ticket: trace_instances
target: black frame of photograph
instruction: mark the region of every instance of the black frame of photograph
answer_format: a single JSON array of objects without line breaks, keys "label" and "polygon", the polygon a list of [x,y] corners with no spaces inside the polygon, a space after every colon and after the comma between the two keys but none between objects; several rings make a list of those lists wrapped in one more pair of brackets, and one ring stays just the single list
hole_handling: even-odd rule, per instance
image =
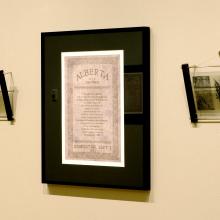
[{"label": "black frame of photograph", "polygon": [[189,65],[187,64],[182,64],[182,68],[183,76],[185,87],[187,98],[189,110],[190,115],[190,119],[192,123],[197,123],[198,121],[197,113],[196,112],[196,108],[193,95],[193,91],[191,83],[190,76]]},{"label": "black frame of photograph", "polygon": [[[41,33],[41,96],[42,126],[42,183],[102,187],[150,190],[150,27],[132,27],[130,28],[98,29],[92,30],[67,31],[59,32],[47,32]],[[113,167],[101,166],[62,164],[62,119],[61,115],[62,111],[61,66],[61,52],[96,51],[103,51],[107,50],[124,50],[124,76],[131,74],[130,81],[135,74],[141,75],[140,92],[136,92],[137,96],[141,94],[141,112],[125,112],[124,117],[124,123],[125,163],[125,167]],[[132,88],[132,82],[126,88]],[[125,101],[131,99],[125,96]],[[132,94],[132,91],[124,94]]]}]

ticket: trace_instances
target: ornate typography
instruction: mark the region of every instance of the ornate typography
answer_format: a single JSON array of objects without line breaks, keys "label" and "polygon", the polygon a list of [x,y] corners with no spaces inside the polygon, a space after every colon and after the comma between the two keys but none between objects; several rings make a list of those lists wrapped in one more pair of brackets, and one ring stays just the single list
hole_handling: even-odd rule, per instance
[{"label": "ornate typography", "polygon": [[83,78],[88,76],[92,76],[99,77],[105,80],[108,80],[109,79],[108,72],[107,74],[104,70],[100,69],[84,69],[84,70],[76,74],[77,81],[81,80]]}]

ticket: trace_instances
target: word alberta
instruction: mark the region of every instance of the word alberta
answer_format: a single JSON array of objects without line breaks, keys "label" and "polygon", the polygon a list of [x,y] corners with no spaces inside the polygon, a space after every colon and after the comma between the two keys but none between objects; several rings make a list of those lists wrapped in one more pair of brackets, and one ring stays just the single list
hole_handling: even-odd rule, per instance
[{"label": "word alberta", "polygon": [[77,79],[77,81],[78,81],[83,78],[86,77],[90,76],[94,76],[99,77],[103,79],[108,80],[109,76],[108,78],[108,73],[105,73],[103,70],[99,69],[86,69],[76,75]]}]

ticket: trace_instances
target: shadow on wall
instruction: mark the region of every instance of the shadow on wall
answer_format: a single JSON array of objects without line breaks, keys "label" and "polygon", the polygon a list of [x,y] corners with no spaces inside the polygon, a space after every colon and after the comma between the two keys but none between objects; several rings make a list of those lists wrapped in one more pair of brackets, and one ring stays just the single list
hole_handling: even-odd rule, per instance
[{"label": "shadow on wall", "polygon": [[150,191],[134,190],[119,189],[105,188],[88,187],[59,185],[52,185],[48,184],[50,185],[44,185],[44,193],[47,194],[52,195],[69,196],[73,197],[92,198],[102,199],[117,200],[128,201],[145,202],[149,202]]}]

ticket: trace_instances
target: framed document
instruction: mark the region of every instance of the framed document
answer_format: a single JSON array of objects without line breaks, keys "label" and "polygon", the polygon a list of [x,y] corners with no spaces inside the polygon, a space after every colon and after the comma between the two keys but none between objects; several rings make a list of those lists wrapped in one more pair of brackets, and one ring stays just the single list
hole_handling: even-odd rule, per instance
[{"label": "framed document", "polygon": [[42,182],[49,184],[64,184],[137,189],[150,189],[150,35],[149,27],[136,27],[134,28],[127,28],[41,33],[42,57]]},{"label": "framed document", "polygon": [[123,77],[124,73],[123,68],[123,50],[116,50],[112,51],[100,51],[78,52],[65,52],[61,53],[62,65],[62,137],[62,164],[92,165],[124,167],[124,96]]}]

